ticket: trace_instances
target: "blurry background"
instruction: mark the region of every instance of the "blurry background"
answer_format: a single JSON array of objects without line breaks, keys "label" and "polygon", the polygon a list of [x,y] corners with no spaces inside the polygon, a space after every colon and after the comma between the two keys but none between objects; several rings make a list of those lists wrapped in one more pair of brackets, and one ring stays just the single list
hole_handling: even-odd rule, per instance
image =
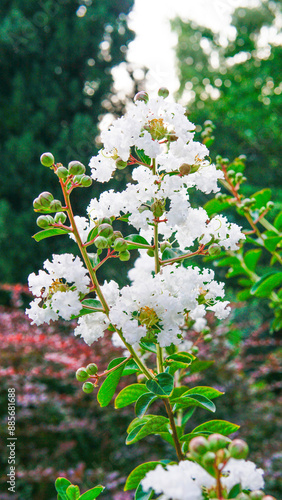
[{"label": "blurry background", "polygon": [[[247,174],[250,190],[270,186],[278,206],[282,207],[281,171],[279,167],[282,94],[281,69],[282,14],[280,1],[200,0],[151,1],[145,0],[39,0],[2,0],[0,8],[0,99],[1,121],[0,139],[1,157],[0,210],[0,324],[1,425],[0,448],[6,450],[6,386],[15,386],[18,393],[17,433],[18,437],[18,493],[14,498],[26,500],[51,500],[55,498],[53,480],[63,472],[73,481],[90,488],[93,482],[111,483],[107,498],[123,499],[131,496],[121,493],[124,477],[133,467],[146,459],[147,450],[145,441],[133,448],[124,446],[125,429],[132,411],[100,411],[94,397],[84,395],[74,377],[75,369],[91,361],[100,362],[101,369],[107,364],[109,348],[106,341],[92,350],[72,335],[73,326],[62,323],[40,328],[31,326],[22,312],[30,299],[25,286],[28,274],[42,267],[42,262],[56,252],[66,251],[66,239],[52,238],[36,243],[31,237],[37,230],[31,201],[41,192],[47,190],[60,198],[57,181],[50,171],[39,164],[41,152],[51,151],[62,164],[77,159],[86,164],[99,147],[99,131],[124,112],[127,103],[138,90],[157,91],[160,86],[166,86],[187,109],[190,120],[197,125],[198,141],[205,121],[210,118],[215,124],[215,141],[210,153],[213,160],[217,154],[231,158],[247,154]],[[243,422],[242,436],[248,437],[253,459],[268,470],[268,491],[277,495],[278,445],[278,424],[277,339],[269,336],[269,311],[261,302],[234,307],[232,319],[224,325],[211,325],[216,333],[216,340],[210,348],[200,345],[200,354],[206,359],[220,353],[221,366],[209,369],[208,380],[228,392],[219,405],[218,417],[232,420],[232,411],[237,413],[237,423]],[[90,198],[99,194],[104,185],[73,193],[75,211],[83,216]],[[6,494],[6,451],[1,454],[0,499],[14,499]],[[166,455],[158,440],[154,446],[154,459]],[[120,190],[124,182],[119,171],[111,185]],[[236,285],[229,280],[228,291],[230,299],[234,296]],[[104,275],[118,277],[119,269],[109,268]],[[77,252],[69,239],[67,252]],[[124,275],[119,277],[121,284],[127,280]],[[259,454],[264,440],[264,455]],[[200,381],[205,384],[204,372]]]}]

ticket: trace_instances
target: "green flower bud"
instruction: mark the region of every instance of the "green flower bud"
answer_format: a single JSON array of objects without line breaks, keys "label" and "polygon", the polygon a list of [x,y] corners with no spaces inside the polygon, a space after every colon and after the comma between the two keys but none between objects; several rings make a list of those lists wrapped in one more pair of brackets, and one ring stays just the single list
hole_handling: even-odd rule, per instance
[{"label": "green flower bud", "polygon": [[222,160],[222,156],[218,155],[216,157],[216,163],[220,163]]},{"label": "green flower bud", "polygon": [[111,218],[107,217],[104,217],[98,220],[98,222],[99,226],[101,224],[108,224],[112,225],[112,221]]},{"label": "green flower bud", "polygon": [[90,176],[83,175],[82,180],[81,178],[81,183],[82,187],[90,187],[92,184],[92,180]]},{"label": "green flower bud", "polygon": [[49,227],[50,223],[48,216],[41,216],[37,218],[36,223],[39,227],[44,229],[48,227]]},{"label": "green flower bud", "polygon": [[88,394],[92,393],[94,389],[94,387],[93,383],[88,381],[89,382],[85,382],[82,387],[83,392],[87,393]]},{"label": "green flower bud", "polygon": [[127,242],[122,238],[116,238],[114,242],[114,249],[119,252],[122,252],[126,250],[127,248]]},{"label": "green flower bud", "polygon": [[228,448],[230,452],[232,458],[239,459],[244,459],[248,456],[249,450],[248,446],[246,442],[240,439],[234,439],[230,444]]},{"label": "green flower bud", "polygon": [[235,176],[235,171],[231,169],[227,172],[228,177],[232,177]]},{"label": "green flower bud", "polygon": [[244,173],[238,172],[235,176],[235,180],[236,182],[240,182],[242,180],[243,174]]},{"label": "green flower bud", "polygon": [[39,200],[39,197],[38,197],[34,199],[33,202],[33,206],[35,210],[39,210],[41,207],[42,209],[41,204]]},{"label": "green flower bud", "polygon": [[84,165],[81,162],[77,161],[72,161],[68,164],[68,168],[69,174],[74,175],[80,175],[85,173],[86,169]]},{"label": "green flower bud", "polygon": [[264,492],[261,490],[257,490],[250,492],[249,495],[250,500],[262,500],[264,496]]},{"label": "green flower bud", "polygon": [[150,257],[154,257],[155,253],[154,255],[154,250],[148,249],[147,251],[147,255]]},{"label": "green flower bud", "polygon": [[221,163],[226,164],[230,163],[230,160],[227,158],[222,158],[221,161]]},{"label": "green flower bud", "polygon": [[124,251],[119,253],[119,259],[122,261],[126,261],[130,260],[130,252],[127,250]]},{"label": "green flower bud", "polygon": [[51,203],[49,208],[53,211],[57,211],[62,209],[62,206],[61,201],[54,199]]},{"label": "green flower bud", "polygon": [[108,247],[108,242],[106,238],[102,236],[99,235],[99,236],[95,238],[94,242],[95,246],[99,249],[104,249]]},{"label": "green flower bud", "polygon": [[127,162],[122,160],[122,158],[118,157],[115,163],[116,164],[116,168],[120,170],[122,170],[127,167]]},{"label": "green flower bud", "polygon": [[192,346],[191,351],[195,356],[199,351],[199,350],[198,346]]},{"label": "green flower bud", "polygon": [[211,451],[217,451],[221,449],[226,447],[231,441],[230,439],[222,435],[216,433],[214,434],[213,434],[208,437],[209,447]]},{"label": "green flower bud", "polygon": [[245,154],[244,156],[243,154],[239,156],[238,159],[244,162],[245,162],[247,158]]},{"label": "green flower bud", "polygon": [[208,251],[209,255],[214,256],[219,255],[221,252],[221,248],[218,244],[214,243],[212,244],[208,247]]},{"label": "green flower bud", "polygon": [[237,495],[236,500],[249,500],[249,495],[243,492],[239,493],[239,495]]},{"label": "green flower bud", "polygon": [[65,180],[68,176],[69,174],[68,169],[63,166],[60,166],[56,171],[57,176],[62,179]]},{"label": "green flower bud", "polygon": [[58,212],[57,214],[56,212],[54,219],[56,223],[60,223],[64,224],[65,220],[66,222],[67,217],[65,213],[63,212]]},{"label": "green flower bud", "polygon": [[149,97],[147,93],[145,91],[141,91],[137,93],[134,98],[134,102],[140,101],[144,101],[146,104],[149,100]]},{"label": "green flower bud", "polygon": [[47,192],[43,192],[39,195],[38,200],[39,205],[40,203],[40,208],[49,208],[49,207],[51,203],[54,199],[53,195],[51,193]]},{"label": "green flower bud", "polygon": [[82,179],[84,175],[85,174],[81,174],[79,175],[75,175],[73,178],[73,182],[76,183],[80,184]]},{"label": "green flower bud", "polygon": [[213,464],[215,462],[216,458],[216,457],[215,453],[209,451],[205,453],[202,458],[202,463],[203,461],[204,466],[208,466]]},{"label": "green flower bud", "polygon": [[190,174],[191,172],[191,174],[197,172],[200,167],[200,165],[195,164],[191,166]]},{"label": "green flower bud", "polygon": [[197,457],[206,453],[209,449],[209,444],[206,438],[202,436],[197,436],[190,441],[189,446],[189,450],[191,454],[193,457]]},{"label": "green flower bud", "polygon": [[169,90],[167,88],[163,87],[161,87],[158,91],[158,95],[161,97],[165,98],[168,97],[169,94]]},{"label": "green flower bud", "polygon": [[52,167],[55,161],[53,154],[49,152],[48,152],[41,154],[40,160],[41,164],[46,167]]},{"label": "green flower bud", "polygon": [[158,218],[162,216],[165,210],[165,205],[163,201],[161,200],[156,200],[151,206],[151,208],[150,208],[154,215],[154,216]]},{"label": "green flower bud", "polygon": [[98,372],[98,368],[96,364],[94,363],[92,363],[88,365],[87,364],[86,371],[89,375],[94,375]]},{"label": "green flower bud", "polygon": [[112,225],[108,224],[101,224],[98,228],[98,234],[106,238],[112,235],[113,234],[113,230]]},{"label": "green flower bud", "polygon": [[218,450],[216,454],[218,459],[221,461],[219,462],[223,462],[229,459],[230,457],[230,453],[228,449],[224,448]]},{"label": "green flower bud", "polygon": [[269,210],[273,209],[274,205],[274,202],[273,201],[269,201],[268,203],[267,201],[266,208]]},{"label": "green flower bud", "polygon": [[88,379],[89,376],[84,367],[80,367],[76,372],[76,378],[79,382],[83,382]]},{"label": "green flower bud", "polygon": [[210,334],[206,334],[208,335],[204,335],[204,342],[207,343],[211,342],[212,340],[212,335]]},{"label": "green flower bud", "polygon": [[250,207],[256,203],[256,200],[253,198],[249,199],[251,198],[245,198],[243,201],[243,205],[246,207]]},{"label": "green flower bud", "polygon": [[215,127],[212,121],[210,120],[206,120],[204,123],[204,127],[211,127],[213,129]]},{"label": "green flower bud", "polygon": [[264,496],[262,500],[276,500],[273,496],[269,495],[265,495],[267,496]]},{"label": "green flower bud", "polygon": [[179,171],[182,176],[187,175],[191,172],[191,165],[185,163],[183,164],[179,167]]},{"label": "green flower bud", "polygon": [[111,239],[112,237],[112,242],[113,242],[118,238],[123,238],[123,236],[121,232],[119,231],[114,231],[112,236]]}]

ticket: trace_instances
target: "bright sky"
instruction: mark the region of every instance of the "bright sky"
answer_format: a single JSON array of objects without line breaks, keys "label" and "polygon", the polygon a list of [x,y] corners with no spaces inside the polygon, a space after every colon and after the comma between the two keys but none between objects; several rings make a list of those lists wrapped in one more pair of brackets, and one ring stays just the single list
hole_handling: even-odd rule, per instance
[{"label": "bright sky", "polygon": [[[163,85],[173,93],[178,87],[174,49],[177,42],[177,35],[171,31],[170,20],[178,15],[185,20],[194,20],[198,23],[209,27],[221,33],[224,39],[230,32],[231,13],[237,6],[258,4],[256,0],[135,0],[134,8],[129,17],[129,27],[136,32],[134,41],[130,43],[127,59],[137,68],[144,66],[149,67],[148,79],[146,85],[146,91],[155,91]],[[122,92],[129,83],[126,74],[125,64],[120,66],[119,72],[116,76],[116,90]],[[138,68],[135,76],[138,78]]]}]

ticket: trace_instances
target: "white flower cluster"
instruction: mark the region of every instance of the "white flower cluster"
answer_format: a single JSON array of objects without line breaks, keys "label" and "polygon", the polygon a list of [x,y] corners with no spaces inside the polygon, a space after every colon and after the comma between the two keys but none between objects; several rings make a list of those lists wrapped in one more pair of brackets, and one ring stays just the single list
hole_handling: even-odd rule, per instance
[{"label": "white flower cluster", "polygon": [[[185,109],[178,104],[172,103],[161,97],[150,99],[148,103],[137,101],[125,116],[115,121],[111,128],[101,135],[106,149],[99,152],[98,156],[91,158],[92,177],[100,182],[109,181],[116,166],[115,159],[119,157],[126,162],[130,157],[131,148],[142,149],[155,163],[154,176],[151,166],[140,165],[134,169],[132,176],[133,183],[129,183],[122,193],[111,190],[102,193],[99,199],[92,199],[88,209],[89,217],[93,219],[102,217],[119,216],[123,214],[130,214],[129,221],[146,239],[151,240],[153,233],[153,211],[149,209],[152,201],[163,203],[164,209],[158,233],[167,239],[173,236],[177,241],[181,250],[189,248],[197,238],[202,243],[217,242],[226,249],[236,250],[238,242],[245,237],[236,224],[229,223],[225,217],[218,216],[210,221],[204,208],[194,209],[190,205],[188,189],[194,187],[207,194],[219,191],[218,181],[224,174],[203,158],[209,153],[205,146],[192,140],[194,126],[185,115]],[[181,169],[184,165],[191,169],[189,174],[182,173]],[[169,140],[173,135],[173,141]]]},{"label": "white flower cluster", "polygon": [[[107,327],[111,323],[121,330],[127,342],[133,345],[149,334],[156,335],[160,346],[168,346],[172,343],[179,345],[182,341],[181,330],[185,324],[185,320],[189,318],[194,321],[193,328],[197,331],[201,331],[206,325],[206,310],[214,311],[216,316],[221,319],[226,318],[230,310],[227,306],[228,302],[219,300],[224,297],[223,283],[218,283],[213,280],[214,272],[207,269],[201,272],[198,268],[184,268],[174,265],[163,268],[162,272],[153,276],[149,271],[139,279],[133,282],[131,286],[125,286],[119,291],[115,282],[106,283],[101,288],[110,308],[109,319],[104,320],[101,314],[96,313],[81,317],[75,333],[81,335],[86,342],[90,344],[99,338]],[[205,303],[199,304],[198,297],[203,297]],[[144,287],[144,278],[147,283]]]},{"label": "white flower cluster", "polygon": [[[198,464],[188,461],[183,461],[176,465],[168,465],[165,470],[160,464],[153,470],[148,472],[145,477],[141,482],[143,490],[147,491],[151,488],[158,494],[163,494],[163,499],[166,500],[173,498],[175,500],[199,500],[203,499],[202,490],[203,487],[208,489],[214,487],[216,483],[215,479],[210,475]],[[263,488],[264,484],[263,475],[264,471],[261,469],[257,469],[255,464],[250,461],[230,459],[222,472],[221,482],[228,492],[237,484],[240,484],[242,489],[251,491]]]},{"label": "white flower cluster", "polygon": [[81,309],[80,294],[84,294],[88,293],[90,280],[81,260],[78,256],[75,257],[71,254],[63,254],[61,255],[53,255],[53,261],[46,260],[43,265],[46,271],[40,270],[38,274],[33,273],[28,277],[28,282],[30,290],[36,298],[30,303],[30,308],[26,310],[26,314],[32,319],[32,324],[40,325],[45,322],[48,323],[52,320],[54,321],[61,317],[67,320],[73,316],[79,314]]}]

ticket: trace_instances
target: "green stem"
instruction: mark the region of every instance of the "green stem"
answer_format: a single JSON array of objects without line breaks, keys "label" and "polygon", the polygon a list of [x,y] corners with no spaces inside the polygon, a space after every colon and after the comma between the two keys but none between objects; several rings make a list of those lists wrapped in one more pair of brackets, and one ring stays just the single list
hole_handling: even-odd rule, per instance
[{"label": "green stem", "polygon": [[173,414],[172,409],[170,403],[168,399],[164,398],[163,400],[170,423],[170,426],[172,431],[172,435],[174,442],[177,456],[179,461],[184,460],[185,458],[181,450],[181,445],[179,440],[178,437],[176,428]]},{"label": "green stem", "polygon": [[156,345],[157,349],[157,369],[158,373],[162,373],[164,371],[163,362],[163,354],[162,349],[159,344]]},{"label": "green stem", "polygon": [[115,331],[117,332],[121,339],[133,358],[143,374],[145,375],[147,379],[154,379],[154,376],[149,370],[146,366],[141,360],[138,355],[135,351],[133,347],[126,341],[121,331],[116,328]]},{"label": "green stem", "polygon": [[274,232],[278,234],[279,235],[280,235],[279,231],[266,219],[263,217],[259,219],[259,223],[265,227],[266,229]]}]

